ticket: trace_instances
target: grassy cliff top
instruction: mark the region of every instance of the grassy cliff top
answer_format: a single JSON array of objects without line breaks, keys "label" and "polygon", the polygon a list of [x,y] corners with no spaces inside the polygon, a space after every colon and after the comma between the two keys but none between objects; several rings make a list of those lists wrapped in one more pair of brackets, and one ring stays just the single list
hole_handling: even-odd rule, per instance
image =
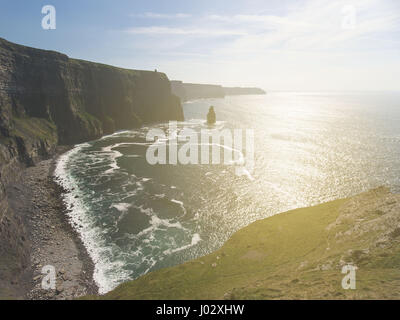
[{"label": "grassy cliff top", "polygon": [[[253,223],[234,234],[221,249],[207,256],[173,267],[152,272],[136,280],[125,283],[102,297],[91,296],[85,298],[92,299],[367,299],[400,298],[400,195],[390,193],[387,188],[379,188],[350,198],[338,200],[311,207],[293,210]],[[356,289],[343,290],[342,285],[342,265],[353,264],[358,268],[356,272]]]}]

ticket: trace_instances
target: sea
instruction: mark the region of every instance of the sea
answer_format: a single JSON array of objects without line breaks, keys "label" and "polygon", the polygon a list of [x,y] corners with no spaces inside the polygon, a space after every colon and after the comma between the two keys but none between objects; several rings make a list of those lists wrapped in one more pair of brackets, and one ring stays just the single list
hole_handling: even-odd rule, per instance
[{"label": "sea", "polygon": [[[64,195],[69,220],[77,231],[95,264],[94,278],[101,293],[106,293],[125,281],[135,279],[151,271],[176,265],[208,254],[221,247],[233,233],[255,221],[296,208],[309,206],[349,196],[381,186],[387,186],[394,192],[400,192],[400,92],[270,92],[265,95],[229,96],[222,99],[204,99],[183,103],[185,120],[173,126],[169,123],[157,123],[132,130],[120,131],[97,140],[77,145],[59,158],[55,172],[56,181],[68,191]],[[233,150],[233,161],[185,163],[169,161],[149,162],[149,149],[159,146],[155,155],[169,154],[169,148],[180,150],[186,146],[182,153],[188,155],[188,146],[200,149],[204,144],[200,138],[202,133],[224,132],[241,132],[244,142],[249,131],[253,147],[249,150],[247,143],[221,148],[220,159],[224,159],[223,150]],[[210,106],[214,106],[218,122],[214,126],[207,125],[205,119]],[[185,132],[197,135],[198,139],[185,138]],[[238,156],[240,165],[246,174],[238,174]],[[221,140],[219,145],[224,146],[225,140]]]}]

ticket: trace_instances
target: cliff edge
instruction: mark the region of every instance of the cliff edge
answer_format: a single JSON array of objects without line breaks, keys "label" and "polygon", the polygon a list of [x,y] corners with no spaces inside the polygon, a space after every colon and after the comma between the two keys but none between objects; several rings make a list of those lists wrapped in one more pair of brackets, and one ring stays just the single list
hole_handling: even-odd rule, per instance
[{"label": "cliff edge", "polygon": [[238,95],[263,95],[267,93],[260,88],[250,87],[224,87],[220,85],[207,84],[203,84],[185,83],[174,79],[171,83],[172,92],[181,99],[182,102],[198,99],[219,98],[224,98],[225,96]]},{"label": "cliff edge", "polygon": [[23,284],[23,275],[29,273],[30,253],[28,222],[28,213],[12,212],[7,201],[6,186],[17,179],[22,169],[54,154],[57,145],[68,145],[95,139],[121,129],[128,129],[139,126],[144,123],[173,120],[183,120],[183,111],[178,97],[172,94],[169,80],[164,73],[123,69],[97,63],[73,59],[61,53],[31,48],[15,44],[0,38],[0,257],[0,297],[19,297],[24,290],[18,290]]}]

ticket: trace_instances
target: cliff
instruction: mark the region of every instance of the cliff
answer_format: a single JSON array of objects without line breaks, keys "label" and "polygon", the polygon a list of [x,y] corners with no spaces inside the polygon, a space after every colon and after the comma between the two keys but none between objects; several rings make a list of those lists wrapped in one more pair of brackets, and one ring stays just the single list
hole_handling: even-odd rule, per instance
[{"label": "cliff", "polygon": [[223,88],[225,95],[263,95],[267,93],[263,90],[259,88],[254,87],[250,88],[252,87],[223,87]]},{"label": "cliff", "polygon": [[171,81],[172,87],[172,92],[182,100],[180,101],[185,101],[206,98],[223,98],[225,95],[222,86],[218,85],[204,84],[184,83],[180,81]]},{"label": "cliff", "polygon": [[223,98],[230,95],[244,95],[263,94],[267,93],[263,90],[258,88],[236,87],[223,87],[219,85],[185,83],[181,81],[173,80],[175,81],[171,81],[171,88],[173,93],[180,98],[182,102],[192,100],[206,98]]},{"label": "cliff", "polygon": [[180,98],[180,99],[182,102],[190,100],[187,96],[186,91],[184,85],[182,81],[172,80],[171,81],[171,90],[173,93],[175,95]]},{"label": "cliff", "polygon": [[144,123],[173,120],[183,120],[183,112],[178,98],[172,94],[169,80],[164,73],[123,69],[101,64],[72,59],[61,53],[36,49],[14,44],[0,38],[0,258],[0,289],[5,287],[12,278],[18,279],[26,271],[29,264],[29,230],[27,230],[27,213],[13,212],[9,207],[6,194],[6,186],[17,179],[22,167],[34,165],[38,160],[51,156],[59,144],[73,144],[94,139],[121,129],[127,129],[139,126]]},{"label": "cliff", "polygon": [[[297,209],[255,222],[237,232],[218,250],[211,254],[175,267],[157,270],[135,280],[122,284],[114,290],[101,297],[91,296],[87,299],[334,299],[400,299],[400,217],[398,213],[400,209],[400,194],[392,194],[387,188],[379,188],[348,198],[329,202],[312,207]],[[351,265],[357,268],[355,278],[356,289],[343,289],[342,282],[348,272],[341,273],[344,265]]]}]

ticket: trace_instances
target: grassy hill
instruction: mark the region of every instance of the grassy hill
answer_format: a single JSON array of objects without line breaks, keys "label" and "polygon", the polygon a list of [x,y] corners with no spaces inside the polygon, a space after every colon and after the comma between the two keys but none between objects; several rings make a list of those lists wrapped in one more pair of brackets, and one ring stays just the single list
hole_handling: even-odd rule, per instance
[{"label": "grassy hill", "polygon": [[[107,294],[99,297],[91,296],[86,299],[369,299],[400,299],[400,195],[390,193],[387,188],[379,188],[350,198],[338,200],[312,207],[293,210],[253,223],[234,234],[221,249],[207,256],[177,266],[156,271],[135,280],[123,284]],[[344,275],[341,271],[344,264],[353,264],[358,268],[356,275],[356,290],[344,290],[341,285]]]}]

